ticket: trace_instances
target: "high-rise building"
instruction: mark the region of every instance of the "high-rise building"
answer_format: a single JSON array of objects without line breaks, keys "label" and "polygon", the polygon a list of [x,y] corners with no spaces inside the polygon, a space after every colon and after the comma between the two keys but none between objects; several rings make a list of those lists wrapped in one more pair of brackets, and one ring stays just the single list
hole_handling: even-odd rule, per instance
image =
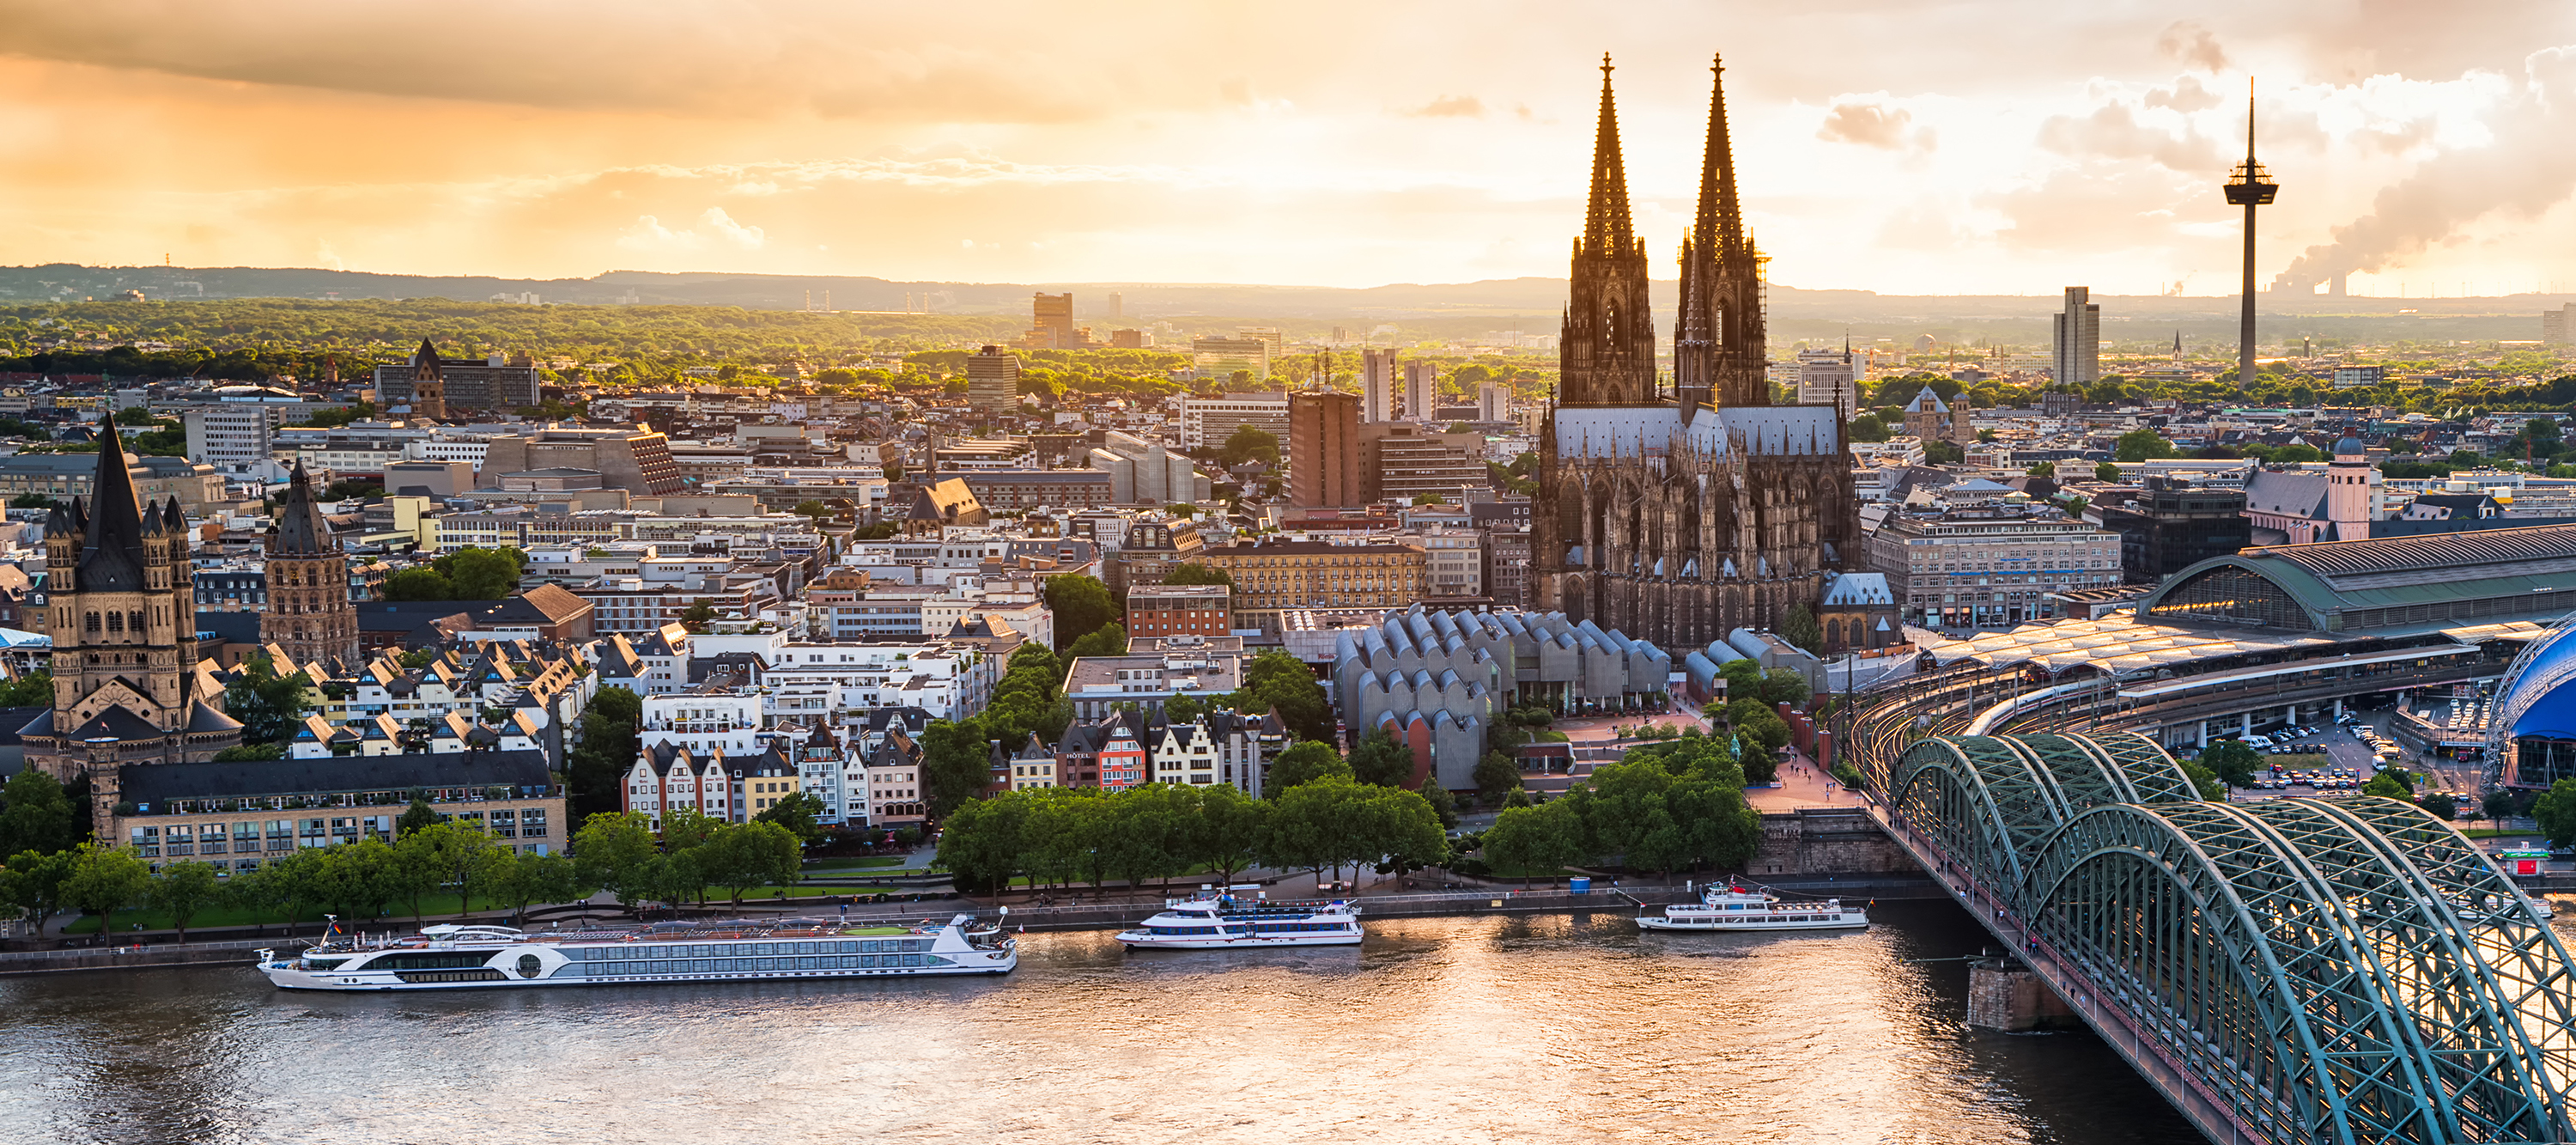
[{"label": "high-rise building", "polygon": [[1265,344],[1271,359],[1276,360],[1284,355],[1284,337],[1282,331],[1275,327],[1239,327],[1235,333],[1238,338],[1259,340]]},{"label": "high-rise building", "polygon": [[2544,311],[2541,317],[2541,339],[2545,344],[2558,345],[2576,344],[2576,304],[2567,304],[2558,310]]},{"label": "high-rise building", "polygon": [[2089,386],[2100,380],[2100,306],[2089,302],[2089,287],[2065,287],[2063,308],[2053,319],[2053,378],[2059,384]]},{"label": "high-rise building", "polygon": [[1223,394],[1214,398],[1183,398],[1181,413],[1182,448],[1186,449],[1221,448],[1237,429],[1247,426],[1272,434],[1279,442],[1285,457],[1292,435],[1287,392],[1280,391]]},{"label": "high-rise building", "polygon": [[1033,296],[1033,321],[1030,333],[1031,344],[1039,348],[1068,349],[1077,347],[1073,314],[1073,296],[1070,292],[1052,295],[1038,291]]},{"label": "high-rise building", "polygon": [[1360,395],[1334,391],[1302,391],[1289,394],[1290,504],[1300,507],[1336,507],[1363,505],[1363,450],[1359,439]]},{"label": "high-rise building", "polygon": [[505,478],[541,470],[588,470],[598,474],[601,488],[623,488],[638,494],[667,494],[681,491],[687,485],[664,434],[641,426],[631,428],[587,428],[539,427],[520,434],[491,438],[477,476],[486,488],[500,488]]},{"label": "high-rise building", "polygon": [[968,396],[971,407],[980,412],[997,415],[1016,412],[1019,406],[1020,359],[997,345],[984,345],[976,354],[968,356]]},{"label": "high-rise building", "polygon": [[412,418],[435,420],[470,411],[512,411],[541,404],[541,381],[533,361],[525,355],[507,356],[497,353],[481,358],[443,358],[427,338],[421,345],[405,362],[378,365],[373,376],[380,408],[410,407]]},{"label": "high-rise building", "polygon": [[1437,403],[1437,365],[1426,360],[1403,363],[1403,406],[1401,417],[1410,420],[1432,420]]},{"label": "high-rise building", "polygon": [[1508,388],[1500,383],[1488,381],[1479,384],[1477,397],[1478,421],[1499,422],[1508,418]]},{"label": "high-rise building", "polygon": [[1153,333],[1136,329],[1118,329],[1112,331],[1111,344],[1114,348],[1131,349],[1154,348],[1155,340]]},{"label": "high-rise building", "polygon": [[1123,320],[1123,293],[1112,292],[1108,295],[1109,305],[1109,312],[1108,317],[1113,321]]},{"label": "high-rise building", "polygon": [[1258,338],[1224,338],[1198,337],[1192,343],[1194,380],[1204,383],[1229,381],[1236,373],[1244,373],[1256,385],[1270,377],[1271,344]]},{"label": "high-rise building", "polygon": [[1846,419],[1856,415],[1861,368],[1858,358],[1847,342],[1842,349],[1799,350],[1795,362],[1797,370],[1796,392],[1798,402],[1803,405],[1836,405]]},{"label": "high-rise building", "polygon": [[1363,348],[1361,368],[1361,419],[1365,424],[1394,420],[1397,388],[1397,351],[1393,349]]},{"label": "high-rise building", "polygon": [[46,539],[50,594],[47,602],[53,706],[19,731],[27,763],[67,782],[87,777],[94,829],[105,846],[118,842],[107,829],[120,801],[121,773],[131,766],[203,760],[242,741],[242,725],[222,712],[223,689],[200,672],[186,519],[176,500],[147,507],[138,501],[111,413],[101,418],[94,498],[50,511]]},{"label": "high-rise building", "polygon": [[357,620],[351,601],[345,552],[335,543],[315,499],[303,465],[297,463],[266,538],[265,584],[267,607],[259,620],[262,643],[280,648],[298,664],[336,661],[344,671],[357,669],[360,655]]}]

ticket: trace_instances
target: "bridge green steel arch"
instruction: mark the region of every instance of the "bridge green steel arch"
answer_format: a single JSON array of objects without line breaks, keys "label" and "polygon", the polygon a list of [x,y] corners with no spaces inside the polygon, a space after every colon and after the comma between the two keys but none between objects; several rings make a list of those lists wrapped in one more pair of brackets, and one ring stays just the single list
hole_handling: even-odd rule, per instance
[{"label": "bridge green steel arch", "polygon": [[2117,734],[1926,738],[1886,764],[1888,807],[2009,909],[1998,932],[2022,926],[2034,953],[2071,968],[2121,1014],[2253,1130],[2281,1142],[2576,1142],[2566,1091],[2576,1080],[2576,963],[2538,909],[2456,831],[2410,803],[2376,798],[2207,803],[2175,760],[2145,735]]}]

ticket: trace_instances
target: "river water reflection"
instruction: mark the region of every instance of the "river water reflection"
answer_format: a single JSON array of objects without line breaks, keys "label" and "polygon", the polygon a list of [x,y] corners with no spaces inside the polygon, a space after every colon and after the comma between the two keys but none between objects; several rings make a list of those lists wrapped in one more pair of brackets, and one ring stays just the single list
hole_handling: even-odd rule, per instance
[{"label": "river water reflection", "polygon": [[0,979],[0,1140],[230,1142],[802,1142],[846,1135],[905,1141],[1165,1143],[1664,1141],[2190,1143],[2198,1135],[2089,1034],[2007,1036],[1965,1029],[1963,965],[1915,961],[1977,952],[1985,936],[1948,903],[1877,904],[1869,932],[1829,936],[1643,935],[1621,915],[1378,921],[1361,949],[1125,954],[1102,933],[1027,935],[1021,969],[1006,980],[636,987],[360,996],[281,995],[246,968]]}]

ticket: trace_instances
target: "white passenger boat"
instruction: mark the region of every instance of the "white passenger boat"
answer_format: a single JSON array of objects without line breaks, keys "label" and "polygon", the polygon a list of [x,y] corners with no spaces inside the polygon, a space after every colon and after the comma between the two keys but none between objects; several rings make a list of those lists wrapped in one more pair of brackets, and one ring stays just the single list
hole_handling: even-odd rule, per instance
[{"label": "white passenger boat", "polygon": [[959,914],[946,924],[849,924],[819,919],[668,923],[638,929],[528,932],[500,926],[436,925],[409,936],[375,939],[331,932],[320,945],[283,957],[261,950],[258,967],[277,987],[302,990],[360,991],[993,974],[1007,973],[1017,965],[1016,943],[996,926],[977,926],[973,915]]},{"label": "white passenger boat", "polygon": [[1868,922],[1864,908],[1843,906],[1838,900],[1784,900],[1765,891],[1745,889],[1731,884],[1723,887],[1711,884],[1698,903],[1667,906],[1662,915],[1640,915],[1636,921],[1642,929],[1657,930],[1745,932],[1843,929],[1866,927]]},{"label": "white passenger boat", "polygon": [[1238,899],[1226,894],[1204,893],[1194,898],[1167,900],[1164,910],[1146,919],[1135,928],[1117,933],[1116,939],[1130,949],[1218,949],[1359,944],[1363,939],[1358,906],[1343,900],[1294,902]]}]

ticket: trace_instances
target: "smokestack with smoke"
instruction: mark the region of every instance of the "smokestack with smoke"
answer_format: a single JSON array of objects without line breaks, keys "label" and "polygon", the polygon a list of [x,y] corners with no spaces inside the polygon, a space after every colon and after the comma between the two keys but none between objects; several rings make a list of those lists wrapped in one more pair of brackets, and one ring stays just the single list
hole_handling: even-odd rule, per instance
[{"label": "smokestack with smoke", "polygon": [[2564,143],[2576,126],[2576,46],[2544,49],[2526,58],[2526,84],[2489,124],[2494,141],[2477,150],[2437,156],[2413,175],[2378,192],[2369,214],[2334,229],[2332,243],[2311,247],[2273,280],[2274,293],[2310,293],[2327,281],[2340,296],[2349,274],[2374,272],[2426,249],[2487,214],[2503,210],[2519,217],[2535,217],[2576,191],[2576,151]]}]

